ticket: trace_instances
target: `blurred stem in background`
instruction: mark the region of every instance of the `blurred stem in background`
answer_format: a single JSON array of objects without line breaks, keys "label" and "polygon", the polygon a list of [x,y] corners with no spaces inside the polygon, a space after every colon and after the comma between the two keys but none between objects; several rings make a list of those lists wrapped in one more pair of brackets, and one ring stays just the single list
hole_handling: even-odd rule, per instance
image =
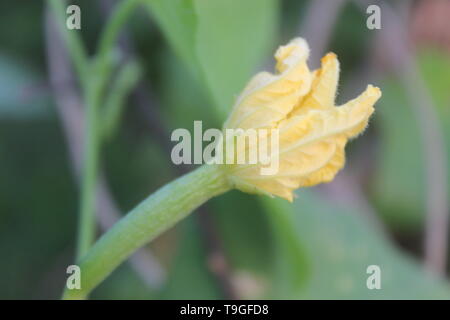
[{"label": "blurred stem in background", "polygon": [[[55,22],[54,15],[47,10],[45,27],[47,50],[47,58],[51,85],[55,97],[57,109],[65,136],[75,179],[81,180],[82,155],[83,143],[84,119],[83,105],[70,64],[69,53],[62,39],[60,29]],[[151,288],[158,288],[164,280],[165,274],[158,262],[148,249],[143,248],[135,253],[130,259],[130,264],[143,281]],[[99,169],[99,181],[97,185],[97,220],[102,230],[108,230],[120,217],[120,211],[112,196],[105,177]],[[134,63],[125,65],[120,72],[113,86],[118,91],[114,91],[106,105],[106,112],[112,112],[117,113],[126,91],[133,79],[136,80],[134,76],[129,74],[135,65]],[[105,120],[109,120],[105,129],[112,131],[114,127],[114,121],[118,115],[112,116],[107,115]],[[105,134],[111,133],[105,130]]]},{"label": "blurred stem in background", "polygon": [[[116,39],[122,26],[141,0],[134,0],[122,1],[116,8],[101,34],[97,55],[92,62],[87,61],[84,48],[79,38],[74,32],[70,32],[65,26],[64,20],[65,12],[65,2],[57,0],[48,0],[58,20],[64,38],[79,76],[86,107],[86,132],[83,155],[83,164],[81,184],[80,207],[77,246],[77,261],[85,254],[95,239],[95,217],[94,213],[98,172],[98,167],[102,129],[99,120],[99,113],[103,100],[104,90],[111,74],[113,64],[111,54]],[[86,74],[86,70],[93,68],[93,72]]]}]

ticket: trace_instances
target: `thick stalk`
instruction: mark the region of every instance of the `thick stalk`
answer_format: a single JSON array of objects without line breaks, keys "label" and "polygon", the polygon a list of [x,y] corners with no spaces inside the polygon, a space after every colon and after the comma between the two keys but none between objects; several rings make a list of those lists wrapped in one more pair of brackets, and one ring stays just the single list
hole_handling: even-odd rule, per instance
[{"label": "thick stalk", "polygon": [[135,250],[149,242],[171,227],[209,199],[225,192],[231,188],[221,168],[217,166],[205,165],[164,186],[147,198],[131,211],[108,231],[98,241],[86,254],[79,264],[81,271],[81,289],[65,290],[64,299],[83,299],[122,262],[132,254]]}]

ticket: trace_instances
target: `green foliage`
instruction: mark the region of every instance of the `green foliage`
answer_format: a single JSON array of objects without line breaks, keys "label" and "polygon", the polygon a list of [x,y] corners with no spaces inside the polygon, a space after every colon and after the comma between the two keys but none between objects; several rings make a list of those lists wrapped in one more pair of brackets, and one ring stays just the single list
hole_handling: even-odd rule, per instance
[{"label": "green foliage", "polygon": [[[128,108],[127,96],[139,76],[148,77],[161,108],[161,124],[170,131],[179,127],[191,129],[194,120],[203,120],[205,126],[219,128],[241,89],[254,73],[263,69],[277,46],[296,36],[309,3],[303,1],[249,0],[146,0],[145,7],[161,30],[154,30],[145,18],[132,20],[133,27],[138,30],[137,53],[151,73],[141,72],[137,66],[113,70],[117,65],[105,66],[111,78],[105,79],[101,120],[110,139],[105,145],[102,161],[114,198],[124,213],[176,175],[168,163],[170,155],[161,148],[160,137],[149,135],[139,110]],[[54,113],[50,112],[44,60],[44,40],[39,32],[42,24],[43,2],[34,2],[27,7],[11,4],[1,6],[7,14],[0,19],[0,37],[5,44],[0,56],[0,250],[5,258],[0,265],[0,272],[5,276],[0,291],[0,298],[58,298],[65,278],[65,267],[72,263],[77,209],[77,185],[71,173],[63,133]],[[208,207],[235,277],[242,270],[264,283],[264,297],[295,299],[395,299],[450,298],[450,290],[445,280],[428,276],[417,261],[397,249],[392,240],[373,226],[359,209],[334,204],[318,190],[299,190],[295,204],[233,191],[209,202]],[[377,211],[387,225],[401,236],[409,232],[419,243],[418,231],[422,230],[425,210],[424,157],[420,144],[419,127],[403,88],[395,78],[384,78],[380,84],[383,93],[371,126],[376,148],[375,168],[366,184]],[[168,279],[161,290],[150,290],[128,264],[121,265],[91,296],[100,299],[133,298],[210,299],[223,298],[223,294],[207,265],[207,254],[196,214],[170,231],[175,244],[163,237],[154,249],[158,256],[164,255],[163,264],[168,269]],[[344,79],[368,57],[367,45],[372,33],[359,26],[365,18],[352,3],[344,8],[331,38],[330,48],[339,54]],[[450,61],[447,55],[434,51],[425,51],[418,56],[418,65],[432,94],[443,130],[450,160]],[[92,53],[99,38],[101,13],[92,1],[80,0],[83,11],[83,29],[80,35]],[[382,269],[382,290],[368,290],[366,268],[374,263]],[[143,48],[150,48],[151,55],[142,55]],[[125,124],[117,132],[119,120]]]},{"label": "green foliage", "polygon": [[435,104],[438,117],[441,122],[440,125],[443,132],[447,154],[448,165],[447,169],[448,173],[448,180],[450,184],[450,91],[447,86],[450,82],[450,60],[448,54],[434,50],[424,50],[419,56],[419,67],[427,84]]},{"label": "green foliage", "polygon": [[[255,197],[238,191],[231,191],[218,198],[212,200],[210,206],[212,212],[214,213],[215,223],[219,238],[223,244],[226,255],[234,269],[253,272],[258,275],[266,275],[270,270],[274,252],[272,234],[266,218],[262,213],[264,211],[259,202],[255,200]],[[238,209],[235,207],[238,203]]]},{"label": "green foliage", "polygon": [[[280,289],[273,295],[277,298],[326,299],[450,299],[450,286],[439,283],[439,279],[425,274],[423,270],[408,257],[392,247],[383,234],[373,227],[363,215],[349,205],[342,207],[328,201],[322,196],[307,190],[302,190],[294,206],[289,205],[281,200],[271,200],[269,214],[274,219],[285,219],[284,232],[296,235],[291,238],[292,244],[297,243],[301,250],[292,253],[302,257],[308,263],[308,270],[306,279],[300,286],[294,287],[291,282],[292,278],[285,277],[285,270],[291,266],[283,267],[275,278],[275,286]],[[382,290],[368,290],[366,286],[367,275],[366,270],[369,265],[379,265],[382,273]],[[279,264],[291,263],[287,253],[279,256]]]},{"label": "green foliage", "polygon": [[49,91],[40,89],[44,80],[39,74],[28,65],[22,64],[15,58],[0,54],[0,117],[4,119],[7,118],[14,120],[20,119],[23,120],[28,120],[35,117],[44,118],[50,113],[49,102]]},{"label": "green foliage", "polygon": [[173,47],[178,56],[188,65],[193,66],[191,69],[195,73],[197,68],[197,58],[195,50],[195,32],[197,24],[197,18],[192,0],[177,0],[173,1],[155,0],[148,0],[147,3],[151,13],[154,18],[159,24],[167,39]]},{"label": "green foliage", "polygon": [[215,103],[219,108],[222,116],[228,115],[230,107],[252,73],[260,66],[262,56],[266,57],[273,44],[272,41],[274,34],[277,10],[276,1],[270,0],[254,0],[250,1],[230,0],[226,1],[222,0],[208,1],[197,0],[195,3],[198,16],[197,43],[197,54],[205,77],[206,83],[210,89]]},{"label": "green foliage", "polygon": [[[421,142],[419,123],[410,104],[410,100],[398,80],[393,78],[383,80],[383,97],[377,107],[376,124],[380,138],[378,155],[376,160],[378,168],[374,175],[373,192],[380,213],[392,227],[401,230],[413,231],[423,227],[425,207],[425,174],[424,165],[425,157],[434,155],[424,155]],[[417,63],[427,86],[430,91],[443,134],[448,156],[450,155],[450,113],[449,109],[450,91],[445,88],[450,81],[450,61],[446,55],[432,50],[427,50],[419,54]],[[450,182],[450,161],[447,161],[448,178]]]},{"label": "green foliage", "polygon": [[170,269],[168,281],[160,297],[162,299],[215,299],[222,298],[217,286],[215,280],[210,273],[205,264],[207,258],[198,225],[194,223],[196,217],[191,216],[185,221],[181,223],[179,227],[181,231],[177,253]]},{"label": "green foliage", "polygon": [[197,0],[179,0],[175,1],[153,0],[147,0],[150,11],[157,21],[175,51],[188,65],[198,79],[209,88],[209,93],[218,111],[219,118],[223,119],[228,113],[234,99],[257,66],[272,48],[277,19],[277,2],[273,0],[213,0],[209,1]]},{"label": "green foliage", "polygon": [[421,142],[417,120],[404,91],[397,81],[392,80],[383,82],[383,97],[377,107],[376,124],[380,137],[379,151],[377,153],[377,162],[378,168],[374,177],[374,193],[379,207],[379,211],[389,224],[396,228],[413,230],[422,224],[425,205],[424,166],[424,160],[422,151],[420,147]]},{"label": "green foliage", "polygon": [[65,269],[71,259],[70,250],[74,244],[77,198],[77,194],[67,157],[62,133],[54,117],[38,121],[6,121],[0,118],[0,251],[3,256],[0,265],[0,272],[3,276],[0,289],[0,299],[10,299],[55,298],[59,295],[65,274]]}]

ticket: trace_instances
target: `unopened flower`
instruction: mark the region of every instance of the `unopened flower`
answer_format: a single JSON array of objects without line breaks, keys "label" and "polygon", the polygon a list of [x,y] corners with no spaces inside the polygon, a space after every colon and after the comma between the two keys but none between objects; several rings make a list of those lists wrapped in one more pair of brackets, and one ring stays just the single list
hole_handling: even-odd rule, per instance
[{"label": "unopened flower", "polygon": [[[228,129],[259,130],[264,129],[267,134],[259,137],[258,144],[270,145],[272,150],[268,160],[276,158],[278,166],[274,174],[262,174],[261,169],[268,164],[263,161],[252,163],[229,162],[224,167],[228,171],[227,176],[233,186],[245,192],[275,195],[292,201],[294,189],[331,181],[345,163],[345,146],[348,140],[358,135],[366,128],[369,118],[374,111],[373,106],[381,95],[380,89],[371,85],[358,97],[339,107],[334,106],[339,74],[339,63],[335,54],[329,53],[321,59],[321,69],[310,72],[307,63],[309,49],[305,39],[295,38],[287,45],[279,48],[275,54],[277,75],[262,71],[253,77],[238,98],[229,117],[224,124],[224,132]],[[228,139],[224,142],[228,147],[232,146],[238,155],[242,152],[253,152],[256,145],[251,143],[238,145],[235,140]],[[272,139],[275,131],[278,139]]]}]

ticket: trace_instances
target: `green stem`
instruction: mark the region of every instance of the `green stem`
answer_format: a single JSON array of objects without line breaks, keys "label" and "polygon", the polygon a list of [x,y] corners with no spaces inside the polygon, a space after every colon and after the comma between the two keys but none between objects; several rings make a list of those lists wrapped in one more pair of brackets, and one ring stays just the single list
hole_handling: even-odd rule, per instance
[{"label": "green stem", "polygon": [[126,1],[121,1],[114,10],[111,16],[108,20],[105,27],[102,32],[101,37],[99,41],[98,51],[98,55],[101,57],[108,55],[115,43],[119,33],[121,31],[122,27],[136,7],[144,0],[128,0]]},{"label": "green stem", "polygon": [[92,63],[93,73],[87,80],[87,85],[84,86],[84,92],[86,103],[86,134],[84,148],[84,155],[80,203],[79,224],[79,232],[77,242],[77,262],[81,259],[88,250],[93,242],[95,237],[95,196],[100,148],[100,134],[99,109],[103,99],[103,92],[110,76],[112,66],[109,55],[112,50],[121,28],[129,16],[141,0],[128,0],[120,3],[112,16],[108,21],[106,26],[101,36],[100,45],[94,63]]},{"label": "green stem", "polygon": [[110,138],[116,130],[125,106],[125,102],[127,95],[131,90],[139,81],[141,71],[139,65],[132,59],[119,69],[115,80],[106,96],[103,110],[104,113],[102,127],[101,138]]},{"label": "green stem", "polygon": [[76,257],[78,261],[88,250],[95,238],[95,201],[98,165],[98,160],[100,151],[98,117],[98,96],[94,85],[92,90],[88,89],[86,105],[86,123],[84,143],[83,148],[83,166],[81,183],[80,206],[78,227],[77,250]]},{"label": "green stem", "polygon": [[166,185],[147,198],[131,211],[100,238],[79,263],[81,271],[81,289],[65,290],[64,299],[83,299],[122,262],[137,249],[149,242],[174,225],[206,201],[213,197],[228,191],[231,187],[222,170],[219,166],[205,165],[181,177]]},{"label": "green stem", "polygon": [[76,30],[68,30],[65,24],[66,8],[66,2],[59,0],[49,0],[48,2],[53,12],[59,29],[67,47],[67,51],[72,60],[83,90],[83,95],[87,110],[86,115],[86,133],[83,153],[84,157],[81,182],[80,209],[78,227],[77,250],[77,255],[78,259],[85,253],[93,241],[95,233],[95,219],[94,215],[95,197],[95,189],[98,153],[97,112],[99,101],[97,97],[101,94],[95,92],[96,90],[92,88],[95,83],[92,78],[86,74],[89,64],[83,44]]},{"label": "green stem", "polygon": [[[87,58],[86,52],[77,30],[68,30],[65,23],[67,2],[60,0],[47,0],[56,18],[57,24],[62,33],[69,54],[77,72],[83,92],[84,101],[86,106],[86,124],[83,154],[83,165],[81,183],[77,247],[77,262],[83,257],[93,242],[95,237],[95,195],[100,147],[100,137],[99,108],[102,102],[103,92],[111,73],[112,65],[110,56],[121,28],[141,0],[128,0],[120,2],[108,22],[101,36],[99,48],[94,62],[90,63]],[[94,68],[93,72],[88,75],[88,68]]]},{"label": "green stem", "polygon": [[119,3],[110,17],[107,22],[106,25],[101,34],[97,51],[96,59],[97,63],[96,68],[98,68],[96,72],[101,80],[100,86],[102,91],[111,73],[112,67],[112,54],[117,39],[124,24],[137,7],[143,0],[127,0]]}]

